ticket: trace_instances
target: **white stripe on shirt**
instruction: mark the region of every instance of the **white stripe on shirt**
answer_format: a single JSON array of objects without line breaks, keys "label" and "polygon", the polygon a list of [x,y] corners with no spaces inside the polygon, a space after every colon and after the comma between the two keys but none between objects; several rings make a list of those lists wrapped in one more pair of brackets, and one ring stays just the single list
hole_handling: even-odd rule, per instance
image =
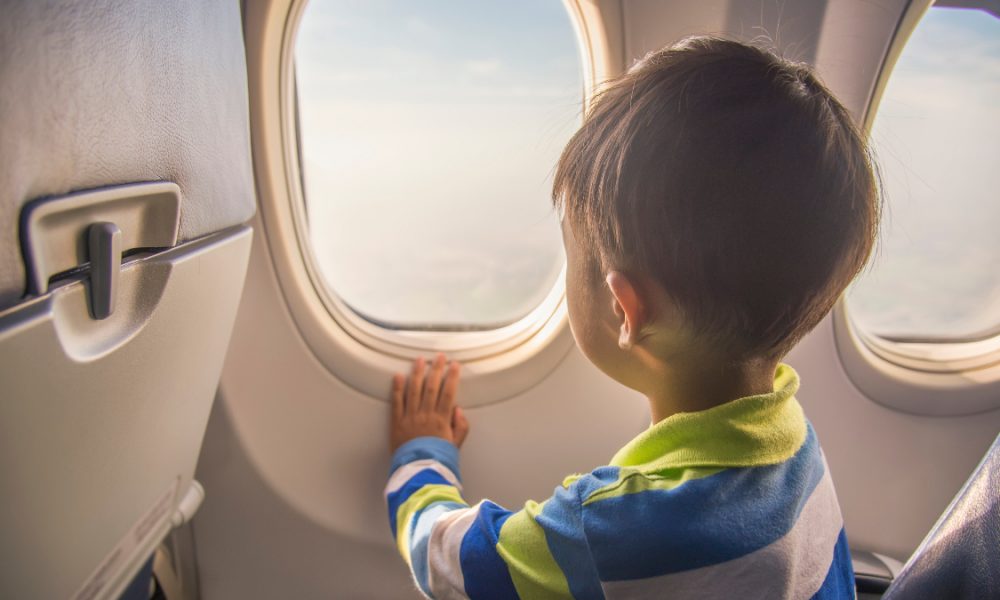
[{"label": "white stripe on shirt", "polygon": [[797,521],[785,535],[769,545],[735,559],[699,568],[648,578],[623,581],[601,582],[607,599],[643,600],[670,597],[692,597],[719,598],[730,597],[735,590],[743,590],[744,597],[773,598],[809,598],[820,589],[830,568],[843,521],[828,469],[805,503]]},{"label": "white stripe on shirt", "polygon": [[473,507],[451,511],[438,519],[433,525],[427,550],[429,586],[433,596],[438,600],[465,600],[469,597],[465,594],[464,577],[461,567],[460,552],[465,535],[476,520],[482,503],[481,502]]},{"label": "white stripe on shirt", "polygon": [[441,463],[432,459],[422,459],[405,464],[392,473],[385,488],[384,495],[387,496],[403,487],[407,481],[419,472],[426,469],[432,470],[440,474],[452,485],[461,490],[462,486],[455,474]]}]

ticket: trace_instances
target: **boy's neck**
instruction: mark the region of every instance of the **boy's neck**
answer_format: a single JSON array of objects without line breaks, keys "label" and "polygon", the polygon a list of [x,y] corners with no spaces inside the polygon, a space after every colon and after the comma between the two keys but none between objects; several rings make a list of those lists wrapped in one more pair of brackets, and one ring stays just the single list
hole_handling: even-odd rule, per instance
[{"label": "boy's neck", "polygon": [[738,364],[708,361],[687,361],[683,364],[662,365],[662,370],[656,382],[646,394],[650,404],[653,424],[658,423],[673,414],[705,410],[739,398],[773,392],[773,380],[778,361],[761,359]]}]

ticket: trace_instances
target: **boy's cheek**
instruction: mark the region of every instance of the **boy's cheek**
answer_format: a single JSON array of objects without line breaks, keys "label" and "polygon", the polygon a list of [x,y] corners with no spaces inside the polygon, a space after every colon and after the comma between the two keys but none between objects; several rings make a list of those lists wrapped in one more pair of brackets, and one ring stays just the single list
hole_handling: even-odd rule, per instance
[{"label": "boy's cheek", "polygon": [[571,304],[568,306],[570,315],[570,328],[577,345],[590,362],[609,375],[608,368],[615,360],[620,352],[615,342],[617,338],[606,331],[611,326],[604,322],[592,313],[581,316],[574,316],[574,310]]}]

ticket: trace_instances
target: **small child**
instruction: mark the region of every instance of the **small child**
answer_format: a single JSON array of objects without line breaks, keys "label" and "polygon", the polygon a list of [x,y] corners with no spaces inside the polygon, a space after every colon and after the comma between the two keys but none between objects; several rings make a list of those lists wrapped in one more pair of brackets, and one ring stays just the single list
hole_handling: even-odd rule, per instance
[{"label": "small child", "polygon": [[844,108],[807,68],[738,42],[697,36],[650,55],[600,93],[559,161],[552,198],[562,211],[567,260],[566,290],[571,328],[581,351],[604,373],[649,398],[653,424],[604,465],[585,475],[568,477],[549,499],[513,513],[487,500],[470,507],[460,495],[458,452],[469,426],[455,400],[460,368],[439,355],[430,366],[417,359],[410,376],[393,379],[391,439],[394,456],[386,492],[392,531],[421,591],[432,598],[672,598],[677,597],[854,598],[853,574],[838,501],[816,436],[794,396],[800,384],[796,372],[778,360],[822,319],[868,258],[876,234],[879,210],[877,186],[865,144]]}]

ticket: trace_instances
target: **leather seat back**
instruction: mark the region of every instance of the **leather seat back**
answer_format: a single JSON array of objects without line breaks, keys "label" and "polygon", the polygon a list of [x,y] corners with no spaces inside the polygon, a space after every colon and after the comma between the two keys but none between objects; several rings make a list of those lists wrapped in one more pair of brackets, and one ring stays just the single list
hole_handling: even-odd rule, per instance
[{"label": "leather seat back", "polygon": [[238,305],[250,249],[251,231],[245,224],[255,210],[249,144],[246,72],[239,0],[0,0],[0,285],[0,489],[5,490],[0,517],[0,598],[113,598],[119,594],[171,528],[187,519],[201,496],[193,474]]},{"label": "leather seat back", "polygon": [[246,69],[238,0],[132,0],[125,2],[106,0],[4,0],[0,9],[0,279],[0,309],[10,306],[25,293],[25,270],[18,243],[18,221],[22,206],[35,199],[117,184],[146,181],[171,181],[179,185],[183,199],[178,238],[183,242],[249,220],[255,209],[249,145]]},{"label": "leather seat back", "polygon": [[935,598],[961,599],[1000,598],[1000,436],[998,436],[982,461],[882,597],[887,600]]}]

